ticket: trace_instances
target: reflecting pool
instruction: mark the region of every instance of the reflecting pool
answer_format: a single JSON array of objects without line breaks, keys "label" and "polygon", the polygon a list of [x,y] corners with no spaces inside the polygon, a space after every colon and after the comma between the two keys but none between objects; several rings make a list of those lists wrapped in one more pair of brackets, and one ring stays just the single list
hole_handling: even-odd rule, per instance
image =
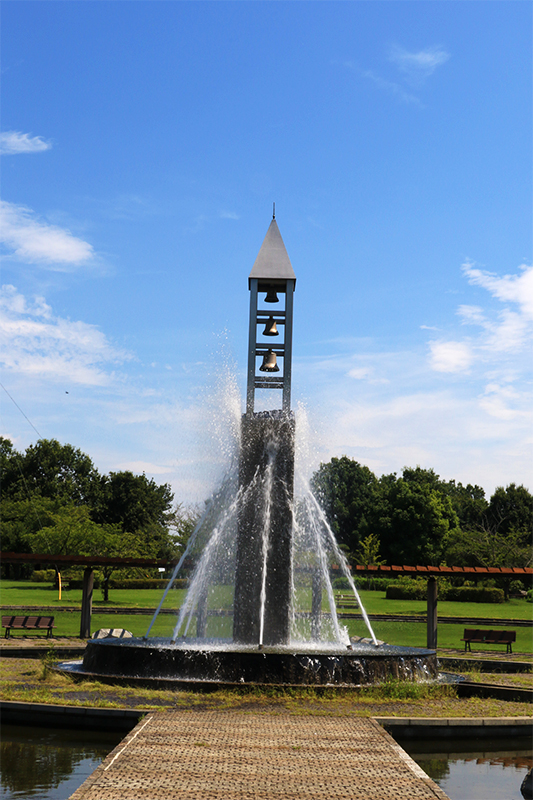
[{"label": "reflecting pool", "polygon": [[522,781],[533,764],[532,737],[510,737],[506,739],[465,739],[429,741],[406,740],[396,737],[398,742],[452,800],[523,800],[520,788]]},{"label": "reflecting pool", "polygon": [[116,732],[83,731],[67,729],[53,729],[30,726],[2,725],[2,737],[0,745],[0,800],[23,800],[66,800],[96,768],[106,756],[124,737],[124,733]]}]

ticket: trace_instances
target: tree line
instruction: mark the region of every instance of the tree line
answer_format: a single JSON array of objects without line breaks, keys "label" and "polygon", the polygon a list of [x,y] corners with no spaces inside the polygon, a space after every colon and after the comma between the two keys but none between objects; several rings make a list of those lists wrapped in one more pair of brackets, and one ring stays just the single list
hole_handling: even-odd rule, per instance
[{"label": "tree line", "polygon": [[[352,563],[477,566],[527,566],[532,564],[531,542],[533,513],[533,495],[523,486],[498,487],[488,500],[481,486],[442,480],[432,469],[404,468],[400,476],[394,473],[377,477],[369,468],[343,455],[319,466],[312,478],[312,487],[342,548]],[[19,453],[8,439],[0,437],[2,551],[113,556],[141,556],[170,559],[181,554],[200,513],[175,502],[171,487],[126,470],[101,475],[88,455],[71,445],[45,438]],[[3,565],[3,574],[17,577],[20,573],[13,566]],[[103,575],[108,581],[111,569]]]},{"label": "tree line", "polygon": [[[99,473],[90,457],[70,444],[61,444],[55,439],[43,439],[19,453],[8,439],[0,436],[0,459],[2,539],[2,550],[6,552],[31,552],[57,555],[61,554],[120,557],[141,556],[170,559],[180,553],[194,525],[195,513],[173,503],[174,496],[169,484],[159,484],[143,475],[136,475],[130,471],[118,471],[103,475]],[[3,574],[18,577],[28,571],[11,565],[2,565]],[[113,568],[104,568],[104,582],[108,582]]]},{"label": "tree line", "polygon": [[377,477],[369,468],[343,455],[321,465],[312,477],[312,487],[323,508],[338,541],[352,562],[419,565],[490,566],[530,566],[532,562],[531,542],[533,515],[533,496],[524,486],[511,483],[506,487],[498,487],[488,500],[481,486],[443,480],[431,469],[405,467],[399,476],[395,473]]}]

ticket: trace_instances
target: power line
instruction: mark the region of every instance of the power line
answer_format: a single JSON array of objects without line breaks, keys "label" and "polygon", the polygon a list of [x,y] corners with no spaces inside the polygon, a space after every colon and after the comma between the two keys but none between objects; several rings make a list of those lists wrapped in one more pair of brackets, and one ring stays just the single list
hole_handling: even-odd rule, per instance
[{"label": "power line", "polygon": [[0,387],[3,389],[14,404],[30,425],[35,431],[38,435],[41,440],[42,436],[35,426],[24,412],[17,403],[5,387],[0,382]]}]

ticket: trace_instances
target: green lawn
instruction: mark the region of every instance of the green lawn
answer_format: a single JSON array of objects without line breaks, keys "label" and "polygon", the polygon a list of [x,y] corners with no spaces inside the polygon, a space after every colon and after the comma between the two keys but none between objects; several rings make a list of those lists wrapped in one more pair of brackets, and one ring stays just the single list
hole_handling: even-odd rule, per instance
[{"label": "green lawn", "polygon": [[[81,590],[64,590],[60,602],[57,590],[47,584],[38,584],[26,581],[6,581],[0,581],[0,604],[5,607],[14,605],[38,608],[42,606],[81,606]],[[523,599],[512,599],[502,604],[466,603],[440,601],[438,605],[439,614],[446,616],[528,620],[533,617],[533,604],[527,602]],[[93,597],[93,606],[96,610],[99,606],[145,608],[156,608],[162,596],[162,589],[135,590],[131,589],[110,589],[109,602],[104,605],[101,589],[95,589]],[[360,596],[368,614],[426,615],[426,601],[398,600],[387,600],[384,592],[361,591]],[[221,585],[208,604],[212,607],[225,606],[230,601],[231,589]],[[170,590],[164,602],[164,608],[179,608],[185,595],[185,590]],[[305,604],[310,608],[310,592],[300,590]],[[325,598],[323,605],[324,611],[327,606]]]},{"label": "green lawn", "polygon": [[[438,613],[443,616],[460,617],[470,617],[504,619],[531,620],[533,616],[533,604],[527,603],[525,599],[511,599],[504,603],[470,603],[443,601],[438,601]],[[385,592],[364,591],[360,593],[364,607],[369,614],[379,614],[426,615],[426,601],[398,600],[386,600]]]},{"label": "green lawn", "polygon": [[[372,625],[376,637],[390,644],[420,647],[426,647],[426,641],[427,630],[425,624],[418,623],[383,621],[376,621]],[[440,623],[438,627],[438,648],[463,649],[465,644],[461,641],[465,626],[461,624],[450,624]],[[513,652],[533,654],[533,628],[515,627],[517,638],[513,648]],[[366,626],[358,620],[342,620],[342,624],[346,625],[351,636],[369,636]],[[472,645],[472,652],[497,653],[505,653],[505,646],[481,645]]]},{"label": "green lawn", "polygon": [[[64,606],[81,607],[81,590],[65,590],[59,602],[58,592],[49,585],[27,582],[1,581],[0,586],[0,601],[2,606],[23,606],[27,614],[43,607]],[[531,619],[533,607],[524,600],[515,599],[502,604],[461,603],[441,601],[438,608],[440,615],[447,616],[487,618]],[[374,621],[373,626],[377,638],[392,644],[424,647],[426,642],[426,624],[385,621]],[[144,635],[150,622],[151,615],[98,614],[98,609],[104,605],[101,590],[94,591],[92,630],[111,627],[128,629],[136,636]],[[386,601],[384,592],[361,591],[361,598],[369,614],[394,614],[425,615],[426,605],[424,601]],[[118,590],[110,590],[109,607],[121,607],[156,608],[162,596],[162,590]],[[56,635],[61,636],[78,636],[80,620],[78,612],[55,612]],[[438,630],[438,647],[461,648],[464,625],[440,624]],[[533,628],[516,628],[517,641],[513,648],[516,652],[533,653]],[[230,617],[209,617],[207,635],[230,636]],[[172,634],[176,620],[173,615],[160,615],[150,635],[167,636]],[[222,585],[210,599],[210,607],[226,606],[231,598],[231,589]],[[368,636],[366,628],[361,619],[342,619],[341,624],[347,626],[350,635]],[[184,598],[185,590],[171,590],[165,601],[164,608],[179,608]],[[502,647],[475,645],[475,651],[500,652]],[[302,599],[311,601],[302,590]]]},{"label": "green lawn", "polygon": [[[372,625],[377,638],[391,644],[409,646],[426,647],[426,625],[421,623],[377,621]],[[146,632],[151,619],[150,615],[99,614],[94,609],[91,628],[93,632],[101,628],[124,628],[132,632],[133,636],[143,636]],[[438,648],[462,649],[464,645],[461,641],[464,629],[462,624],[442,624],[438,626]],[[80,618],[78,612],[55,612],[55,635],[61,637],[75,637],[79,635]],[[513,652],[533,654],[533,628],[516,627],[517,640],[513,647]],[[209,617],[207,634],[214,636],[231,636],[231,617]],[[150,635],[168,637],[172,635],[177,618],[173,615],[159,615]],[[364,623],[359,620],[341,620],[341,626],[346,624],[349,634],[365,637],[369,635]],[[491,645],[473,645],[473,652],[496,653],[506,652],[504,648]],[[11,638],[22,639],[22,633],[15,632]],[[44,634],[34,633],[32,637],[45,639]],[[195,622],[193,618],[191,634],[195,633]]]},{"label": "green lawn", "polygon": [[[12,581],[2,580],[0,584],[0,605],[5,606],[26,606],[30,607],[53,606],[66,606],[81,607],[82,590],[62,590],[62,599],[58,600],[58,590],[48,584],[25,581]],[[122,607],[141,607],[156,608],[159,603],[163,593],[162,589],[147,589],[143,590],[125,589],[109,590],[109,603],[104,603],[101,589],[95,589],[93,595],[93,607],[103,606]],[[178,589],[173,589],[168,594],[164,604],[165,608],[179,608],[186,590]]]}]

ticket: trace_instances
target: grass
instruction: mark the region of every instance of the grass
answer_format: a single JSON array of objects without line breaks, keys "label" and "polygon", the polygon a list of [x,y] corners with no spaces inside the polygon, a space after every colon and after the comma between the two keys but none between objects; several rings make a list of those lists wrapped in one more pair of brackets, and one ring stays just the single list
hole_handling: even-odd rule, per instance
[{"label": "grass", "polygon": [[[495,603],[483,603],[438,601],[438,613],[443,616],[526,620],[531,620],[533,615],[533,605],[523,598],[513,599],[501,604]],[[427,607],[426,601],[400,600],[386,600],[385,592],[363,591],[359,593],[367,613],[374,614],[425,615]]]},{"label": "grass", "polygon": [[[386,621],[376,621],[372,626],[377,638],[391,644],[418,647],[426,647],[427,628],[425,624],[417,623]],[[438,647],[445,649],[459,649],[464,648],[464,644],[461,640],[464,630],[464,624],[439,623],[438,628]],[[533,655],[533,628],[517,627],[515,629],[517,636],[516,641],[513,645],[513,652]],[[364,623],[358,620],[342,620],[342,624],[346,625],[350,636],[369,636]],[[471,649],[475,653],[505,653],[505,646],[474,644]]]},{"label": "grass", "polygon": [[[247,690],[224,690],[207,694],[195,692],[143,688],[138,686],[111,686],[92,681],[76,683],[69,678],[53,672],[48,668],[55,657],[53,653],[46,657],[46,669],[40,659],[3,659],[0,663],[0,697],[4,700],[106,708],[135,708],[145,710],[212,710],[304,715],[431,717],[476,717],[531,716],[531,704],[479,698],[458,699],[453,686],[448,686],[391,682],[384,685],[339,692],[333,689],[318,690],[308,687],[297,689],[270,688]],[[505,681],[507,676],[497,675],[498,681]]]},{"label": "grass", "polygon": [[[28,581],[17,581],[1,580],[0,585],[0,602],[2,606],[21,606],[38,608],[44,606],[66,606],[81,607],[82,589],[63,589],[61,601],[58,597],[58,590],[49,584],[35,583]],[[93,595],[93,606],[140,608],[146,607],[155,609],[158,605],[163,593],[161,589],[147,589],[143,590],[123,589],[110,589],[110,602],[104,603],[102,589],[95,589]],[[164,604],[164,608],[178,608],[181,604],[185,595],[185,590],[179,589],[173,589],[168,594]]]},{"label": "grass", "polygon": [[[161,598],[161,590],[118,590],[111,590],[109,603],[104,605],[100,590],[95,590],[93,601],[92,631],[102,628],[124,628],[132,632],[134,636],[144,636],[152,615],[98,614],[98,609],[104,606],[118,609],[122,607],[143,608],[156,608]],[[26,581],[2,581],[0,585],[2,606],[24,606],[20,613],[28,613],[47,606],[70,606],[76,609],[81,608],[81,590],[65,590],[59,602],[57,590],[46,584],[37,584]],[[439,602],[439,614],[443,616],[474,617],[489,619],[531,619],[533,607],[522,599],[513,599],[503,604],[491,604]],[[426,626],[422,623],[395,622],[386,620],[373,623],[374,632],[378,638],[391,644],[424,647],[426,643]],[[360,598],[369,614],[403,614],[423,616],[426,612],[425,601],[387,601],[384,592],[363,591]],[[438,625],[438,647],[450,649],[462,648],[463,624],[442,624]],[[56,611],[55,615],[55,636],[78,636],[80,620],[77,612]],[[517,640],[513,648],[517,653],[533,654],[533,628],[516,627]],[[207,635],[230,636],[231,621],[229,617],[209,617]],[[160,615],[150,633],[154,636],[172,636],[176,619],[174,615]],[[368,632],[361,618],[342,620],[350,635],[367,636]],[[177,609],[183,601],[185,590],[172,590],[165,600],[164,607]],[[474,645],[475,652],[489,653],[501,653],[504,648],[491,645]],[[211,606],[229,601],[227,587],[221,587],[218,596],[212,598]],[[14,638],[22,636],[15,632]]]},{"label": "grass", "polygon": [[[43,606],[68,606],[81,607],[81,590],[63,589],[61,602],[58,598],[58,591],[48,584],[33,583],[29,581],[16,581],[2,580],[0,584],[0,601],[3,606],[24,606],[37,608]],[[513,599],[501,604],[477,603],[463,603],[447,601],[439,601],[439,614],[446,616],[530,620],[533,615],[533,605],[522,599]],[[160,601],[162,594],[161,589],[111,589],[109,603],[104,603],[101,589],[94,589],[93,606],[144,608],[156,608]],[[426,611],[426,602],[409,600],[386,600],[385,592],[361,591],[360,596],[368,614],[424,615]],[[214,607],[227,605],[231,600],[229,587],[221,586],[210,600],[210,606]],[[163,608],[178,608],[184,600],[185,590],[173,589],[167,594]],[[306,598],[306,605],[310,606],[310,598]],[[302,594],[306,594],[306,590],[302,590]],[[326,603],[322,604],[326,611]]]}]

